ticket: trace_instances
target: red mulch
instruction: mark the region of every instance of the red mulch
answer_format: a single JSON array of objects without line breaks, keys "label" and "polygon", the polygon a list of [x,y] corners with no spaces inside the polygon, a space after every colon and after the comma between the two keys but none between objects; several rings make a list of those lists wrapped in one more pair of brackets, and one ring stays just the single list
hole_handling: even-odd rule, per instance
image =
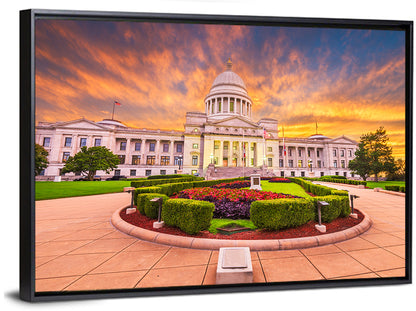
[{"label": "red mulch", "polygon": [[[177,228],[166,226],[159,229],[153,229],[153,224],[156,220],[148,218],[147,216],[141,215],[138,211],[135,213],[127,215],[126,216],[125,209],[120,213],[121,218],[125,221],[131,224],[145,229],[163,233],[175,235],[200,238],[217,239],[244,240],[282,239],[316,236],[324,234],[315,229],[316,222],[312,221],[299,227],[276,231],[271,231],[260,229],[254,231],[250,231],[235,233],[231,235],[213,234],[208,231],[203,231],[195,235],[190,235]],[[336,219],[330,223],[323,223],[326,227],[326,233],[331,233],[344,230],[354,226],[361,222],[365,216],[358,210],[354,209],[358,216],[358,220],[350,217]]]}]

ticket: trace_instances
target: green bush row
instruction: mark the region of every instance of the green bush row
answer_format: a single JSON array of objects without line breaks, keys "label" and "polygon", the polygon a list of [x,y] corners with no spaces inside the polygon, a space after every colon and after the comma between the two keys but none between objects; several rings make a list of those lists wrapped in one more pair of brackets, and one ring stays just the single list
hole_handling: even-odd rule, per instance
[{"label": "green bush row", "polygon": [[135,193],[133,198],[133,202],[137,207],[137,197],[139,194],[146,193],[160,193],[160,188],[158,187],[144,187],[142,188],[137,188],[135,189]]},{"label": "green bush row", "polygon": [[[405,188],[398,185],[386,185],[385,188],[385,190],[395,191],[399,192],[397,191],[401,191],[402,190],[399,188]],[[402,192],[406,192],[404,191],[402,191]]]},{"label": "green bush row", "polygon": [[400,186],[400,187],[399,191],[405,193],[405,186]]},{"label": "green bush row", "polygon": [[277,230],[296,227],[300,226],[314,219],[318,222],[318,201],[324,201],[330,204],[321,208],[321,219],[323,223],[328,223],[339,217],[348,217],[350,214],[349,200],[347,196],[328,195],[326,196],[320,196],[309,199],[289,199],[267,200],[256,201],[251,204],[250,213],[250,218],[254,225],[259,228],[271,230]]},{"label": "green bush row", "polygon": [[317,201],[324,201],[330,204],[326,206],[322,206],[321,211],[321,218],[322,222],[329,223],[335,219],[339,217],[347,217],[350,215],[351,211],[349,203],[349,199],[348,196],[330,195],[326,196],[319,196],[312,198],[315,202],[315,220],[318,221],[318,206]]},{"label": "green bush row", "polygon": [[194,178],[190,180],[195,180],[201,177],[192,176],[194,175],[184,174],[172,174],[168,175],[152,175],[147,177],[147,179],[172,179],[188,177],[192,178]]},{"label": "green bush row", "polygon": [[[139,188],[140,187],[146,187],[153,186],[161,184],[173,183],[184,182],[194,181],[195,180],[193,176],[189,176],[187,177],[174,178],[162,179],[148,179],[133,181],[131,183],[131,187]],[[197,177],[200,178],[202,177]]]},{"label": "green bush row", "polygon": [[306,223],[314,219],[315,213],[315,205],[312,199],[279,199],[277,200],[264,200],[252,202],[250,210],[250,219],[256,227],[271,230],[278,230],[288,228],[297,227]]},{"label": "green bush row", "polygon": [[320,196],[330,195],[334,189],[325,186],[314,184],[311,182],[307,180],[305,180],[301,178],[294,178],[293,177],[289,178],[291,181],[296,183],[303,187],[305,191],[311,193],[315,195]]},{"label": "green bush row", "polygon": [[137,208],[140,213],[140,214],[145,215],[150,218],[153,219],[157,219],[158,217],[159,203],[157,202],[151,202],[150,200],[154,198],[160,197],[163,199],[162,206],[162,211],[164,203],[170,198],[160,193],[142,193],[137,195]]},{"label": "green bush row", "polygon": [[352,180],[337,178],[339,179],[333,178],[327,178],[323,177],[318,179],[321,181],[327,182],[340,183],[356,185],[362,185],[366,186],[367,185],[366,181]]},{"label": "green bush row", "polygon": [[195,234],[201,231],[209,228],[212,219],[215,206],[213,203],[204,201],[185,199],[168,199],[165,203],[162,209],[162,218],[166,225],[177,227],[189,234]]}]

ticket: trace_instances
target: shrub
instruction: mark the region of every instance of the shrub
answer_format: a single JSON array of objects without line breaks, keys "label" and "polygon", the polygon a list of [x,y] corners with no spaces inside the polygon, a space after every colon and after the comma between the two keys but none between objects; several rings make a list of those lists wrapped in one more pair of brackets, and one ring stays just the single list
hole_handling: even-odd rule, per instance
[{"label": "shrub", "polygon": [[329,196],[314,197],[315,204],[316,208],[316,215],[315,220],[318,222],[317,201],[324,201],[330,204],[326,206],[322,206],[321,211],[321,218],[322,222],[330,223],[335,219],[339,217],[345,217],[349,216],[351,212],[349,204],[349,200],[348,196],[328,195]]},{"label": "shrub", "polygon": [[167,225],[177,227],[189,234],[195,234],[201,231],[209,228],[213,216],[213,212],[215,207],[213,203],[202,201],[183,199],[170,199],[165,202],[162,211],[162,219]]},{"label": "shrub", "polygon": [[400,186],[398,185],[386,185],[385,188],[385,190],[396,191],[400,191]]},{"label": "shrub", "polygon": [[399,188],[400,192],[406,193],[405,192],[405,186],[400,186],[400,190]]},{"label": "shrub", "polygon": [[149,179],[136,180],[131,182],[131,187],[136,187],[134,188],[142,187],[146,187],[158,185],[163,184],[173,183],[184,182],[189,182],[194,180],[191,175],[191,177],[172,178],[168,179],[155,179],[147,180]]},{"label": "shrub", "polygon": [[352,180],[344,179],[340,179],[330,178],[323,177],[319,178],[319,181],[330,182],[336,183],[340,183],[356,185],[362,185],[366,186],[367,184],[367,182],[366,181]]},{"label": "shrub", "polygon": [[349,194],[348,191],[344,190],[332,190],[331,192],[331,196],[332,195],[347,196],[348,198]]},{"label": "shrub", "polygon": [[312,182],[305,180],[301,178],[289,178],[291,181],[296,183],[303,187],[305,191],[313,194],[319,196],[330,195],[333,190],[332,188],[320,185],[314,184]]},{"label": "shrub", "polygon": [[281,199],[277,200],[272,200],[256,201],[251,204],[250,215],[251,220],[256,227],[272,230],[278,230],[288,228],[297,227],[313,220],[315,213],[315,206],[313,201],[309,199]]},{"label": "shrub", "polygon": [[321,178],[325,178],[340,179],[348,179],[344,176],[336,175],[326,175]]},{"label": "shrub", "polygon": [[152,175],[147,177],[148,180],[163,179],[171,179],[186,178],[190,178],[190,180],[204,180],[204,178],[202,177],[197,177],[192,175],[186,174],[171,174],[169,175]]},{"label": "shrub", "polygon": [[160,197],[163,199],[162,208],[163,210],[163,204],[170,198],[165,195],[158,193],[142,193],[137,196],[137,208],[141,214],[153,219],[157,219],[158,217],[159,203],[157,202],[151,202],[150,200],[154,198]]},{"label": "shrub", "polygon": [[144,187],[142,188],[136,188],[133,200],[134,205],[138,206],[137,205],[137,195],[143,193],[161,193],[161,191],[160,187]]},{"label": "shrub", "polygon": [[233,181],[235,182],[222,183],[210,186],[213,188],[218,189],[228,188],[229,189],[238,189],[243,188],[250,187],[250,182],[248,181]]}]

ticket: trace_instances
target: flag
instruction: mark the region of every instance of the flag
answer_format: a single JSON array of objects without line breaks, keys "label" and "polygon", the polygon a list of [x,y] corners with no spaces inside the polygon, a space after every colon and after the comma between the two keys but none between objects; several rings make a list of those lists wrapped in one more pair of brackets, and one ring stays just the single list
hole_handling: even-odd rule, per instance
[{"label": "flag", "polygon": [[263,132],[264,138],[266,138],[267,134],[265,129],[263,127],[264,133]]},{"label": "flag", "polygon": [[246,154],[245,143],[243,143],[243,158],[246,158]]},{"label": "flag", "polygon": [[115,100],[114,104],[120,106],[121,106],[121,103],[120,103],[116,101]]}]

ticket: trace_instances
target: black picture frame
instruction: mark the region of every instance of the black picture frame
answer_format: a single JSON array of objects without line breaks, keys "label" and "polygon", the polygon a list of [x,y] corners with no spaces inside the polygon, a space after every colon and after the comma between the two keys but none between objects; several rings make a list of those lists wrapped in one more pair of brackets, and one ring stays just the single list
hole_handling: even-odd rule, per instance
[{"label": "black picture frame", "polygon": [[35,23],[36,19],[69,19],[141,21],[219,24],[238,25],[236,24],[253,25],[302,27],[317,27],[390,30],[404,31],[406,39],[406,69],[405,76],[406,92],[405,96],[406,106],[406,181],[407,189],[412,189],[412,173],[413,116],[413,21],[373,20],[281,17],[178,14],[109,12],[78,11],[34,10],[25,10],[20,12],[20,298],[27,301],[41,301],[101,298],[197,294],[244,292],[277,290],[323,288],[358,286],[369,286],[407,284],[412,282],[412,222],[412,191],[406,192],[406,277],[400,277],[373,279],[359,279],[347,280],[286,282],[275,284],[240,284],[221,286],[200,286],[178,287],[132,290],[106,290],[90,292],[57,292],[35,293],[35,176],[34,171],[35,103]]}]

